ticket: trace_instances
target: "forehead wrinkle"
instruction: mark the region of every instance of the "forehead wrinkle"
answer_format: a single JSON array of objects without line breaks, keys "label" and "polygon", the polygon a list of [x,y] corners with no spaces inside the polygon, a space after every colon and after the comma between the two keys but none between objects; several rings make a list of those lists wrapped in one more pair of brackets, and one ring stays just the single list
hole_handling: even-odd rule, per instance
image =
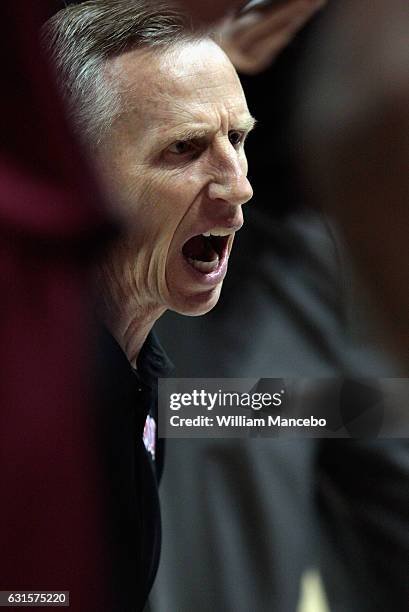
[{"label": "forehead wrinkle", "polygon": [[[228,79],[226,93],[226,78],[220,79],[219,71],[215,69],[208,72],[197,82],[193,77],[203,73],[203,66],[178,74],[177,67],[168,64],[162,55],[148,58],[154,60],[154,71],[151,63],[145,63],[141,74],[130,65],[117,67],[125,68],[121,75],[123,88],[126,92],[126,109],[129,119],[133,122],[132,115],[138,121],[134,129],[141,129],[140,137],[144,140],[151,139],[169,140],[174,134],[174,139],[186,139],[214,134],[222,130],[224,134],[230,129],[249,131],[254,125],[238,78],[232,66],[232,73],[221,70]],[[135,59],[128,55],[128,60]],[[149,125],[149,132],[145,127]]]},{"label": "forehead wrinkle", "polygon": [[192,104],[196,105],[203,104],[216,104],[227,106],[230,99],[235,99],[235,104],[241,103],[246,106],[245,97],[239,81],[230,84],[223,80],[214,83],[207,75],[202,79],[200,83],[195,82],[193,87],[190,77],[186,77],[186,87],[171,87],[176,83],[168,83],[168,91],[159,93],[159,97],[164,97],[167,95],[169,99],[174,101],[178,99],[187,105]]},{"label": "forehead wrinkle", "polygon": [[217,129],[215,125],[210,126],[210,113],[203,112],[203,106],[199,103],[189,104],[176,100],[167,94],[159,96],[161,101],[150,106],[149,111],[150,117],[158,124],[154,127],[154,131],[164,134],[171,132],[184,132],[187,130],[206,132]]},{"label": "forehead wrinkle", "polygon": [[213,137],[219,132],[226,133],[231,129],[243,131],[247,133],[251,131],[255,124],[255,119],[249,114],[244,116],[238,117],[235,119],[228,120],[229,125],[223,127],[223,120],[219,120],[212,125],[209,121],[200,121],[195,117],[191,118],[194,120],[180,121],[170,126],[168,121],[164,128],[159,127],[156,131],[158,139],[164,142],[182,141]]},{"label": "forehead wrinkle", "polygon": [[[144,143],[150,148],[168,145],[177,140],[189,140],[205,138],[212,138],[219,132],[226,134],[232,129],[248,132],[253,128],[255,121],[251,116],[246,105],[243,109],[241,104],[236,104],[228,108],[219,108],[217,103],[209,104],[204,107],[200,103],[187,105],[183,102],[172,99],[167,93],[161,96],[161,102],[151,105],[139,114],[136,106],[131,113],[135,119],[134,128],[137,132],[140,144]],[[148,124],[150,129],[144,129]],[[164,103],[166,99],[168,103]]]},{"label": "forehead wrinkle", "polygon": [[183,100],[179,101],[168,96],[168,105],[164,106],[162,118],[164,122],[163,132],[175,132],[179,131],[185,133],[191,132],[197,134],[215,133],[220,130],[225,126],[225,130],[231,127],[250,131],[254,126],[255,121],[251,116],[246,105],[242,108],[241,102],[228,105],[224,103],[212,102],[205,105],[201,102],[197,102],[186,105]]}]

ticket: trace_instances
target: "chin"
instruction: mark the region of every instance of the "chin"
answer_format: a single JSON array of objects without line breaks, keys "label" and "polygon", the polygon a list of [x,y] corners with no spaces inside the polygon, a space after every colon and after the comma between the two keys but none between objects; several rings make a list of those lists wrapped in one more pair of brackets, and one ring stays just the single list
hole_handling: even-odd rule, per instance
[{"label": "chin", "polygon": [[222,285],[222,282],[219,285],[205,292],[195,293],[183,295],[178,295],[168,306],[170,310],[186,316],[200,316],[206,314],[215,307],[219,299]]}]

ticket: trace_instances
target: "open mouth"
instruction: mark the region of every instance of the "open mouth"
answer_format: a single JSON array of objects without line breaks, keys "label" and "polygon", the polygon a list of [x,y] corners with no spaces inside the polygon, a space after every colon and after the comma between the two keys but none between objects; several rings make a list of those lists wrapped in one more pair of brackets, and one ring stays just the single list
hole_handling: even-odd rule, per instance
[{"label": "open mouth", "polygon": [[221,260],[226,251],[229,238],[229,234],[225,232],[224,235],[220,234],[207,232],[207,233],[194,236],[185,243],[182,250],[183,255],[189,264],[194,268],[204,274],[208,274],[213,272],[218,269]]}]

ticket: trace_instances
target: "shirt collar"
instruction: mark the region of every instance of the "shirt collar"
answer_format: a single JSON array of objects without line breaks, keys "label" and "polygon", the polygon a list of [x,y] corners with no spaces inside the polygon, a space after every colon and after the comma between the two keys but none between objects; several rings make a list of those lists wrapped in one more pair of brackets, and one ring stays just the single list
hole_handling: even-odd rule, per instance
[{"label": "shirt collar", "polygon": [[141,382],[151,387],[155,384],[158,378],[164,377],[168,376],[174,367],[172,363],[161,345],[155,333],[152,330],[147,337],[142,347],[138,356],[136,369],[133,368],[134,373],[136,374]]}]

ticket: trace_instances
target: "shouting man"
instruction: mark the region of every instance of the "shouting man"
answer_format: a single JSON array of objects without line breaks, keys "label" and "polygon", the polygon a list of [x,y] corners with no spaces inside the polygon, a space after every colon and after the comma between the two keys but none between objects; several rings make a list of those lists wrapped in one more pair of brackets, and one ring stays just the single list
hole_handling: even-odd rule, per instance
[{"label": "shouting man", "polygon": [[168,309],[189,315],[201,315],[214,307],[218,300],[235,234],[243,224],[242,205],[252,197],[252,190],[248,181],[244,142],[254,123],[234,68],[220,47],[205,33],[197,31],[179,10],[164,3],[145,0],[91,0],[62,9],[46,26],[46,40],[75,125],[94,159],[104,185],[123,223],[124,231],[98,266],[99,315],[127,359],[134,393],[122,394],[130,406],[119,405],[112,421],[112,437],[117,436],[117,443],[111,443],[112,455],[117,463],[113,471],[113,492],[117,529],[114,540],[119,543],[119,592],[131,594],[116,603],[118,609],[140,610],[143,606],[157,570],[160,536],[157,492],[154,466],[161,462],[160,452],[155,451],[154,390],[156,379],[166,371],[166,359],[150,331],[156,320]]}]

